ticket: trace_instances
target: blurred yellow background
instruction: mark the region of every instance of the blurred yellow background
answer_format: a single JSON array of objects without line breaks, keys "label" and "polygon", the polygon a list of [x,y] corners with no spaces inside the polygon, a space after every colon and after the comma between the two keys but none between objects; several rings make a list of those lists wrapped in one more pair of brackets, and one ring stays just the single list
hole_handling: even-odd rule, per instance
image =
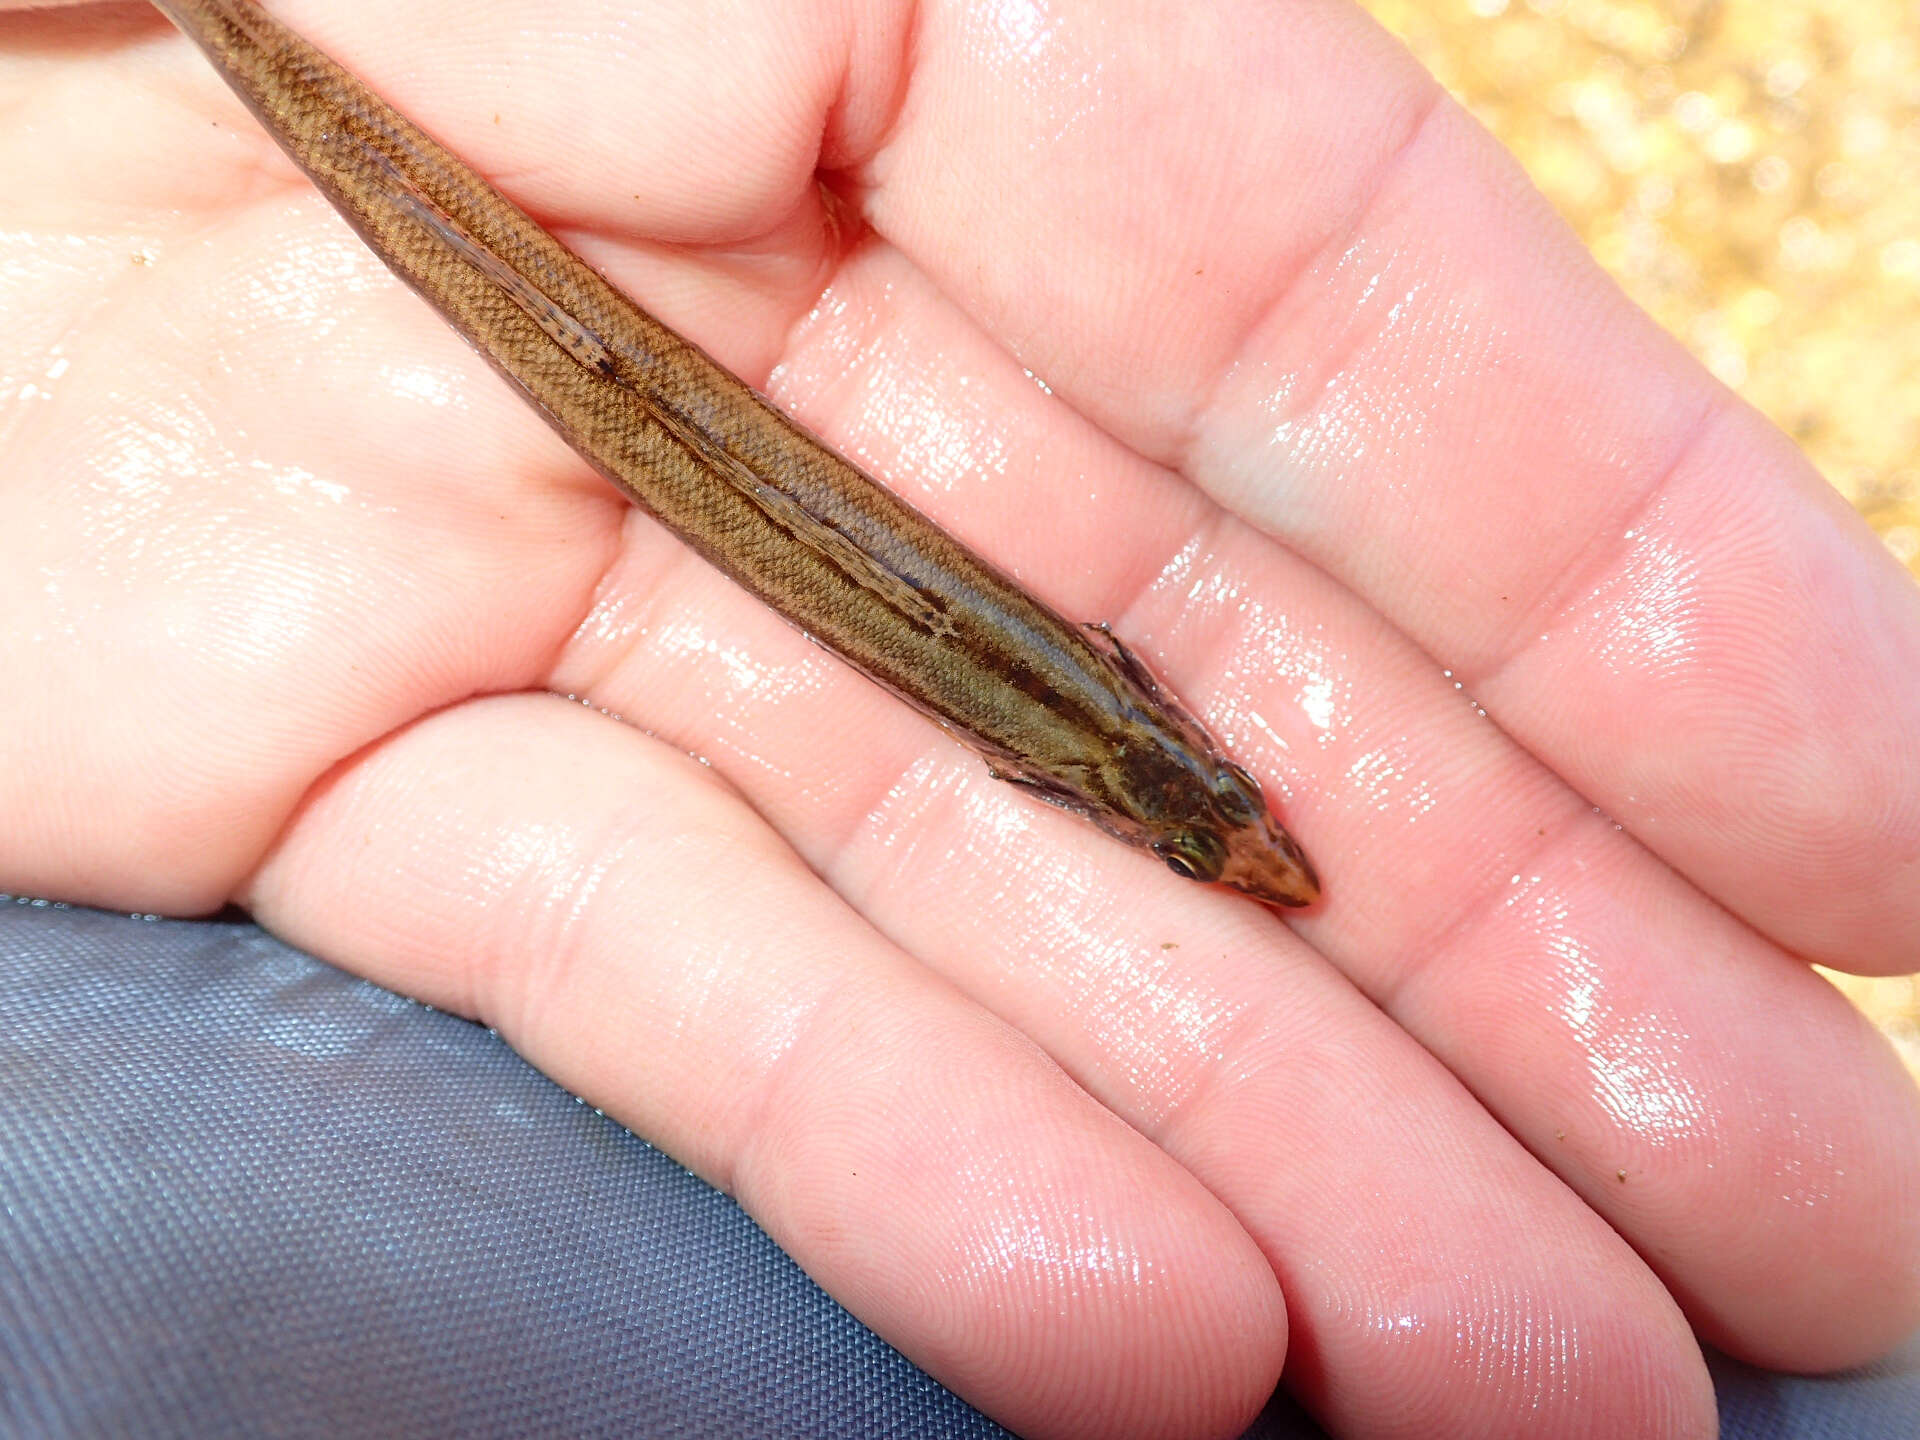
[{"label": "blurred yellow background", "polygon": [[[1894,555],[1920,578],[1920,5],[1910,0],[1362,0],[1513,152],[1625,289],[1711,368],[1795,438],[1834,485],[1864,513]],[[1831,977],[1887,1032],[1920,1076],[1920,982]]]}]

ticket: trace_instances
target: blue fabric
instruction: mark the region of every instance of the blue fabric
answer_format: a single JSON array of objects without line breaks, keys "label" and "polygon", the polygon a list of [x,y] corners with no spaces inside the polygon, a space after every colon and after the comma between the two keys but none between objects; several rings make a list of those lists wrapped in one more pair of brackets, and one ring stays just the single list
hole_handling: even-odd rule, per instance
[{"label": "blue fabric", "polygon": [[1723,1440],[1920,1440],[1920,1340],[1918,1336],[1893,1357],[1849,1375],[1810,1377],[1771,1374],[1709,1352],[1708,1359],[1720,1405]]},{"label": "blue fabric", "polygon": [[[151,921],[0,899],[0,1434],[10,1436],[627,1436],[986,1437],[1006,1434],[919,1372],[825,1296],[727,1199],[528,1068],[489,1032],[352,979],[241,923]],[[1800,1437],[1911,1440],[1920,1435],[1920,1353],[1849,1380],[1787,1380],[1716,1361],[1730,1440]],[[1281,1398],[1250,1435],[1275,1440],[1318,1434]]]}]

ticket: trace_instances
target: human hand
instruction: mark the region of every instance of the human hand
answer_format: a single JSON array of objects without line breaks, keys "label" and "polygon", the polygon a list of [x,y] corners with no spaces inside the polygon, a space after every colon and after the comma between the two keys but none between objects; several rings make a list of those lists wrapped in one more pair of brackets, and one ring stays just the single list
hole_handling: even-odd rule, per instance
[{"label": "human hand", "polygon": [[1912,1090],[1875,1035],[1789,951],[1867,971],[1911,964],[1920,901],[1920,602],[1843,505],[1601,279],[1508,163],[1365,18],[1346,6],[789,8],[716,19],[711,5],[509,8],[275,5],[639,297],[1070,616],[1112,619],[1266,782],[1323,870],[1329,901],[1290,930],[988,780],[978,761],[752,604],[594,478],[360,247],[158,17],[127,9],[5,18],[13,125],[0,148],[8,327],[0,507],[0,733],[8,738],[0,887],[175,914],[241,901],[277,933],[388,985],[493,1024],[536,1064],[731,1191],[830,1291],[967,1398],[1031,1435],[1231,1434],[1279,1370],[1339,1435],[1707,1434],[1712,1398],[1679,1306],[1710,1340],[1767,1365],[1823,1367],[1865,1359],[1913,1324],[1920,1152]]}]

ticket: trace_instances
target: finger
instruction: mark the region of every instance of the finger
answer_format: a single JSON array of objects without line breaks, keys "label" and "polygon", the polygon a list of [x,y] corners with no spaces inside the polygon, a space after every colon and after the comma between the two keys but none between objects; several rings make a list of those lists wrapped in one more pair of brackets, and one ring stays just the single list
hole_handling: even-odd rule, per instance
[{"label": "finger", "polygon": [[[1513,1145],[1454,1081],[1259,911],[1229,899],[1221,909],[1156,864],[987,780],[979,762],[719,581],[652,525],[636,520],[626,552],[553,680],[701,753],[737,784],[864,913],[1046,1048],[1099,1097],[1173,1153],[1234,1209],[1284,1278],[1303,1367],[1295,1379],[1342,1435],[1384,1434],[1417,1415],[1423,1435],[1529,1434],[1592,1425],[1595,1433],[1688,1433],[1706,1412],[1699,1361],[1666,1295],[1608,1230]],[[897,261],[864,252],[781,373],[783,386],[811,396],[799,411],[854,440],[889,474],[903,433],[926,485],[916,496],[977,533],[1074,612],[1137,566],[1161,516],[1203,509],[1185,486],[1125,472],[1108,442],[1061,424],[1056,406],[976,336],[973,346]],[[1122,537],[1028,483],[1034,471],[1080,473],[1107,513],[1134,517]],[[1462,1336],[1524,1334],[1529,1343],[1461,1350]],[[1162,619],[1187,587],[1175,583],[1147,611]],[[1184,663],[1211,652],[1206,640],[1181,646]],[[1561,1268],[1541,1263],[1544,1253],[1584,1257]],[[999,463],[969,448],[977,434]]]},{"label": "finger", "polygon": [[1841,967],[1911,967],[1920,930],[1920,611],[1911,583],[1781,438],[1720,390],[1602,278],[1508,160],[1357,8],[1325,0],[1284,8],[1060,5],[1039,10],[945,6],[927,9],[903,120],[865,170],[873,222],[1070,402],[1144,453],[1181,467],[1224,502],[1352,586],[1456,674],[1504,726],[1671,863],[1785,945]]},{"label": "finger", "polygon": [[[1830,987],[1690,889],[1492,729],[1427,662],[1325,577],[1209,515],[1158,474],[1063,420],[1036,389],[887,257],[872,251],[835,281],[835,299],[783,374],[802,414],[861,436],[866,455],[919,503],[961,526],[1072,613],[1111,616],[1155,655],[1264,778],[1276,778],[1328,877],[1330,901],[1297,928],[1453,1069],[1502,1121],[1649,1257],[1715,1343],[1771,1365],[1829,1369],[1877,1357],[1920,1322],[1920,1110],[1911,1081],[1888,1047]],[[830,872],[843,844],[861,850],[865,831],[851,827],[796,844]],[[722,709],[747,734],[768,730],[742,697]],[[769,810],[798,837],[822,806]],[[1137,516],[1122,552],[1099,517]],[[959,491],[952,474],[987,476]],[[1050,483],[1058,508],[1035,505]]]},{"label": "finger", "polygon": [[[1920,1318],[1920,1274],[1886,1258],[1920,1253],[1910,1196],[1920,1184],[1920,1136],[1911,1083],[1880,1041],[1831,988],[1681,882],[1492,728],[1415,652],[1325,577],[1215,516],[1191,492],[1070,417],[880,246],[856,256],[779,376],[799,412],[1072,614],[1114,616],[1225,732],[1314,841],[1330,898],[1301,931],[1456,1071],[1503,1122],[1647,1255],[1717,1344],[1780,1366],[1830,1367],[1878,1355]],[[554,679],[711,758],[809,859],[894,936],[1024,1026],[1123,1114],[1153,1114],[1150,1098],[1110,1096],[1099,1073],[1161,1075],[1147,1053],[1104,1057],[1109,1027],[1037,982],[979,969],[990,949],[957,910],[1004,934],[1043,935],[1058,927],[1017,909],[1031,902],[1078,916],[1101,909],[1103,892],[1051,854],[1112,848],[1072,823],[1011,830],[996,806],[969,798],[979,766],[691,563],[650,526],[641,526]],[[1090,954],[1108,956],[1115,942],[1076,931]],[[1088,1025],[1079,1047],[1049,1026]],[[1103,517],[1131,517],[1118,539]]]},{"label": "finger", "polygon": [[876,937],[701,767],[581,706],[542,696],[473,702],[421,723],[348,764],[313,796],[242,898],[277,932],[379,981],[494,1025],[538,1067],[728,1189],[809,1272],[909,1356],[1021,1433],[1039,1436],[1237,1435],[1272,1389],[1286,1337],[1273,1276],[1236,1222],[1190,1176],[1076,1089],[1038,1050]]}]

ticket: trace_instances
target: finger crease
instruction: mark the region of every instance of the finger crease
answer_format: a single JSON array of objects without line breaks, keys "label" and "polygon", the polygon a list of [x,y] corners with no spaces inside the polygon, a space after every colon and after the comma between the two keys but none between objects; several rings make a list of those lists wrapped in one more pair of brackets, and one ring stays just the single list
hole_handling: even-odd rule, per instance
[{"label": "finger crease", "polygon": [[[1221,393],[1238,372],[1245,352],[1277,312],[1283,311],[1307,277],[1316,273],[1325,259],[1346,252],[1363,229],[1393,180],[1449,105],[1445,90],[1431,82],[1404,130],[1377,161],[1367,181],[1344,209],[1344,218],[1280,281],[1278,288],[1265,304],[1251,309],[1223,363],[1194,403],[1169,463],[1186,475],[1195,475],[1207,420],[1218,404]],[[1335,374],[1346,359],[1363,342],[1356,336],[1348,350],[1328,370]]]},{"label": "finger crease", "polygon": [[1477,695],[1491,694],[1504,673],[1535,646],[1537,639],[1580,598],[1589,595],[1613,575],[1634,532],[1713,433],[1719,420],[1732,412],[1732,394],[1711,386],[1696,413],[1675,428],[1676,440],[1667,447],[1667,459],[1649,468],[1646,478],[1633,487],[1611,520],[1595,522],[1589,539],[1581,544],[1540,590],[1538,596],[1511,625],[1504,641],[1494,646],[1484,667],[1456,664],[1456,678]]},{"label": "finger crease", "polygon": [[1507,902],[1527,878],[1547,872],[1541,858],[1558,846],[1578,826],[1592,822],[1592,811],[1583,806],[1574,806],[1556,822],[1537,828],[1531,844],[1499,852],[1499,867],[1506,875],[1486,874],[1452,887],[1462,898],[1449,915],[1419,932],[1417,948],[1409,947],[1385,972],[1390,978],[1367,991],[1374,1003],[1398,1021],[1405,993],[1432,969],[1437,960],[1465,938],[1487,914]]}]

